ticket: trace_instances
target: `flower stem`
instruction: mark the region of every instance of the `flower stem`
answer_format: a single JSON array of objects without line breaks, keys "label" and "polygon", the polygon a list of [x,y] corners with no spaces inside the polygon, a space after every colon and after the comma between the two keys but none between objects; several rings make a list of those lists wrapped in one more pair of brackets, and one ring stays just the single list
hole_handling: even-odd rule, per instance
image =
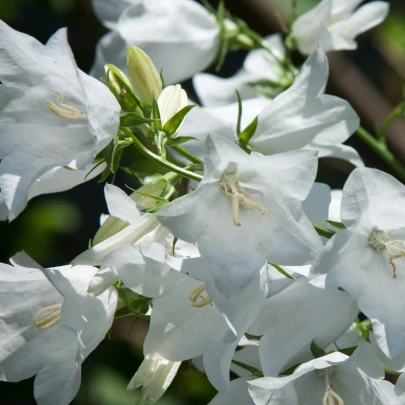
[{"label": "flower stem", "polygon": [[187,178],[198,181],[202,180],[202,176],[196,173],[194,173],[176,165],[157,155],[144,146],[136,137],[135,135],[128,131],[128,135],[130,133],[133,141],[134,146],[143,154],[147,157],[156,162],[164,166],[172,171],[177,173]]},{"label": "flower stem", "polygon": [[172,146],[171,148],[181,155],[186,158],[193,163],[198,164],[203,164],[203,161],[187,150],[181,146],[177,145],[178,146]]},{"label": "flower stem", "polygon": [[389,127],[394,120],[399,117],[404,116],[405,110],[405,103],[399,103],[401,104],[397,105],[384,121],[380,126],[377,131],[376,135],[378,140],[382,140],[384,137]]},{"label": "flower stem", "polygon": [[356,132],[360,139],[370,147],[384,162],[388,164],[393,171],[405,181],[405,166],[399,162],[396,158],[388,148],[386,144],[384,139],[378,140],[362,127],[359,127]]}]

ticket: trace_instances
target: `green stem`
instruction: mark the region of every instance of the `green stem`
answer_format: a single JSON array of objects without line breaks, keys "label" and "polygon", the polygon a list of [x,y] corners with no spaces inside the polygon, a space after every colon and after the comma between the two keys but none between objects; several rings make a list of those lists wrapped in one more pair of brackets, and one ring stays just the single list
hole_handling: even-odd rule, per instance
[{"label": "green stem", "polygon": [[333,237],[334,236],[336,232],[333,231],[329,229],[319,225],[315,223],[312,223],[313,226],[317,233],[321,236],[325,237],[329,239]]},{"label": "green stem", "polygon": [[172,163],[168,161],[157,155],[144,146],[134,135],[128,131],[128,135],[130,133],[133,141],[134,146],[143,154],[147,157],[154,161],[179,174],[187,178],[198,181],[202,180],[203,176],[200,175],[187,170]]},{"label": "green stem", "polygon": [[198,164],[203,164],[203,161],[187,150],[181,146],[177,145],[178,146],[172,146],[171,148],[181,155],[186,158],[193,163]]},{"label": "green stem", "polygon": [[378,140],[362,127],[359,127],[356,132],[360,139],[370,147],[384,162],[388,164],[393,171],[405,181],[405,166],[401,164],[391,152],[388,148],[384,140],[385,139]]},{"label": "green stem", "polygon": [[377,134],[377,139],[382,140],[384,137],[388,129],[391,124],[395,119],[404,115],[405,109],[405,103],[400,103],[400,104],[393,109],[393,110],[379,127],[376,136]]}]

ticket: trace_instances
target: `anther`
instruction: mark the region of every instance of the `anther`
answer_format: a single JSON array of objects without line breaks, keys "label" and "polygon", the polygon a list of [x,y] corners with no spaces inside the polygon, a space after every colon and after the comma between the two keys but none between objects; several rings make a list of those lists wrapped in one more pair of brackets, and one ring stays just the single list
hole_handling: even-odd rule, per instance
[{"label": "anther", "polygon": [[335,368],[330,368],[328,369],[323,369],[324,373],[326,385],[326,389],[325,393],[323,397],[322,405],[344,405],[344,402],[342,398],[332,389],[332,385],[330,384],[329,375],[335,372]]},{"label": "anther", "polygon": [[193,288],[189,294],[189,298],[193,307],[203,307],[212,303],[212,301],[209,297],[205,297],[201,295],[205,290],[205,284],[203,283],[197,286],[198,287]]},{"label": "anther", "polygon": [[34,318],[34,322],[35,326],[41,329],[47,329],[57,324],[60,320],[61,304],[57,304],[46,307],[42,309],[36,314]]},{"label": "anther", "polygon": [[50,100],[44,100],[49,110],[61,118],[68,120],[82,120],[87,118],[86,115],[81,113],[77,108],[67,104],[63,104],[63,96],[59,96],[56,104]]}]

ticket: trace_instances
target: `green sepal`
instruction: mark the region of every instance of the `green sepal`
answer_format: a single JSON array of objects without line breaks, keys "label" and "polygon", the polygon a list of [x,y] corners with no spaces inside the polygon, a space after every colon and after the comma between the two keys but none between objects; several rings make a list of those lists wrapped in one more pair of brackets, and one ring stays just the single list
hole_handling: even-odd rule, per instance
[{"label": "green sepal", "polygon": [[189,141],[198,140],[197,138],[190,136],[179,136],[181,137],[172,138],[168,139],[167,144],[169,146],[177,146],[181,144],[185,143]]},{"label": "green sepal", "polygon": [[170,202],[166,200],[165,202],[158,202],[152,207],[148,209],[140,210],[141,212],[148,213],[155,213],[157,212],[169,203]]},{"label": "green sepal", "polygon": [[99,179],[98,183],[104,183],[107,179],[109,176],[113,174],[110,170],[108,166],[107,166],[101,174],[100,181]]},{"label": "green sepal", "polygon": [[166,159],[166,151],[165,146],[167,141],[167,137],[164,131],[158,130],[154,135],[154,142],[156,146],[159,157],[160,156],[165,159]]},{"label": "green sepal", "polygon": [[136,193],[144,197],[150,198],[151,199],[157,202],[164,203],[168,203],[168,200],[165,199],[161,197],[156,196],[146,193],[141,192],[136,190],[130,189],[132,190]]},{"label": "green sepal", "polygon": [[237,99],[238,107],[238,114],[237,119],[236,132],[239,138],[242,131],[241,130],[241,122],[243,110],[242,100],[239,92],[237,91],[239,90],[235,90]]},{"label": "green sepal", "polygon": [[[107,166],[111,172],[111,173],[115,173],[119,165],[120,160],[121,156],[121,151],[132,144],[132,139],[126,137],[125,133],[120,130],[119,136],[115,137],[105,149],[104,152],[104,158],[106,162]],[[119,139],[122,137],[124,139]]]},{"label": "green sepal", "polygon": [[87,174],[86,173],[85,180],[86,180],[89,175],[99,166],[105,161],[104,158],[101,158],[94,161],[95,164]]},{"label": "green sepal", "polygon": [[153,119],[149,118],[146,118],[140,114],[133,112],[129,112],[121,114],[120,119],[120,126],[127,127],[134,127],[153,122]]},{"label": "green sepal", "polygon": [[152,128],[154,132],[156,132],[163,129],[162,128],[160,113],[158,104],[156,99],[154,95],[153,94],[152,108],[151,113],[151,117],[153,121],[152,124]]},{"label": "green sepal", "polygon": [[285,270],[281,267],[275,264],[271,263],[268,263],[273,267],[281,274],[287,278],[292,280],[296,280],[297,279],[292,276]]},{"label": "green sepal", "polygon": [[315,359],[316,358],[317,358],[325,356],[326,354],[325,350],[321,349],[315,342],[315,340],[314,339],[311,343],[310,348],[312,353]]},{"label": "green sepal", "polygon": [[325,218],[325,222],[326,222],[336,228],[340,230],[346,229],[345,225],[343,223],[330,220],[326,219]]},{"label": "green sepal", "polygon": [[357,346],[352,346],[354,347],[351,347],[343,349],[338,349],[339,351],[340,352],[348,356],[351,356],[353,353],[357,348]]},{"label": "green sepal", "polygon": [[256,131],[258,123],[258,116],[256,116],[252,122],[239,134],[239,140],[245,145],[247,144],[254,135]]},{"label": "green sepal", "polygon": [[172,254],[174,258],[175,256],[175,247],[177,243],[178,239],[177,237],[174,237],[172,247]]},{"label": "green sepal", "polygon": [[163,128],[163,130],[169,137],[172,135],[176,132],[186,116],[190,110],[196,106],[197,105],[193,104],[187,106],[183,108],[170,118],[166,123]]}]

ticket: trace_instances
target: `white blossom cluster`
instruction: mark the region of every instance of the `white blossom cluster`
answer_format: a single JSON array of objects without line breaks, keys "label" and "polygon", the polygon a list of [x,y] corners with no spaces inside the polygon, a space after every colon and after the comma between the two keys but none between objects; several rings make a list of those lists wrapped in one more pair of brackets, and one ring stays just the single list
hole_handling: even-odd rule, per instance
[{"label": "white blossom cluster", "polygon": [[[109,210],[89,247],[65,266],[45,269],[21,252],[0,266],[0,379],[15,382],[35,376],[34,395],[39,405],[68,405],[80,387],[81,364],[105,337],[117,316],[134,316],[151,321],[143,348],[145,359],[129,383],[128,390],[143,388],[138,404],[152,404],[162,396],[186,359],[205,374],[218,393],[210,405],[405,405],[405,374],[394,385],[384,379],[384,371],[405,372],[405,192],[405,186],[389,174],[365,166],[357,151],[344,143],[359,127],[359,117],[347,101],[326,93],[329,67],[326,51],[356,49],[355,37],[385,20],[389,5],[383,1],[323,0],[313,9],[294,20],[287,39],[278,34],[263,39],[223,9],[209,10],[192,0],[92,0],[95,13],[110,31],[98,43],[94,65],[90,77],[78,68],[68,44],[66,30],[58,30],[44,45],[0,21],[0,212],[2,219],[14,220],[34,196],[67,190],[100,174],[108,181],[118,168],[119,151],[132,146],[167,169],[167,174],[150,176],[131,195],[110,183],[105,184],[105,197]],[[316,183],[319,159],[326,156],[348,161],[354,168],[342,190],[331,190],[326,184]],[[233,49],[250,49],[242,68],[232,78],[222,79],[202,71]],[[179,83],[192,77],[201,105],[195,106]],[[308,57],[301,66],[294,66],[288,56],[293,49]],[[189,178],[188,193],[179,197],[176,186],[181,178]]]}]

